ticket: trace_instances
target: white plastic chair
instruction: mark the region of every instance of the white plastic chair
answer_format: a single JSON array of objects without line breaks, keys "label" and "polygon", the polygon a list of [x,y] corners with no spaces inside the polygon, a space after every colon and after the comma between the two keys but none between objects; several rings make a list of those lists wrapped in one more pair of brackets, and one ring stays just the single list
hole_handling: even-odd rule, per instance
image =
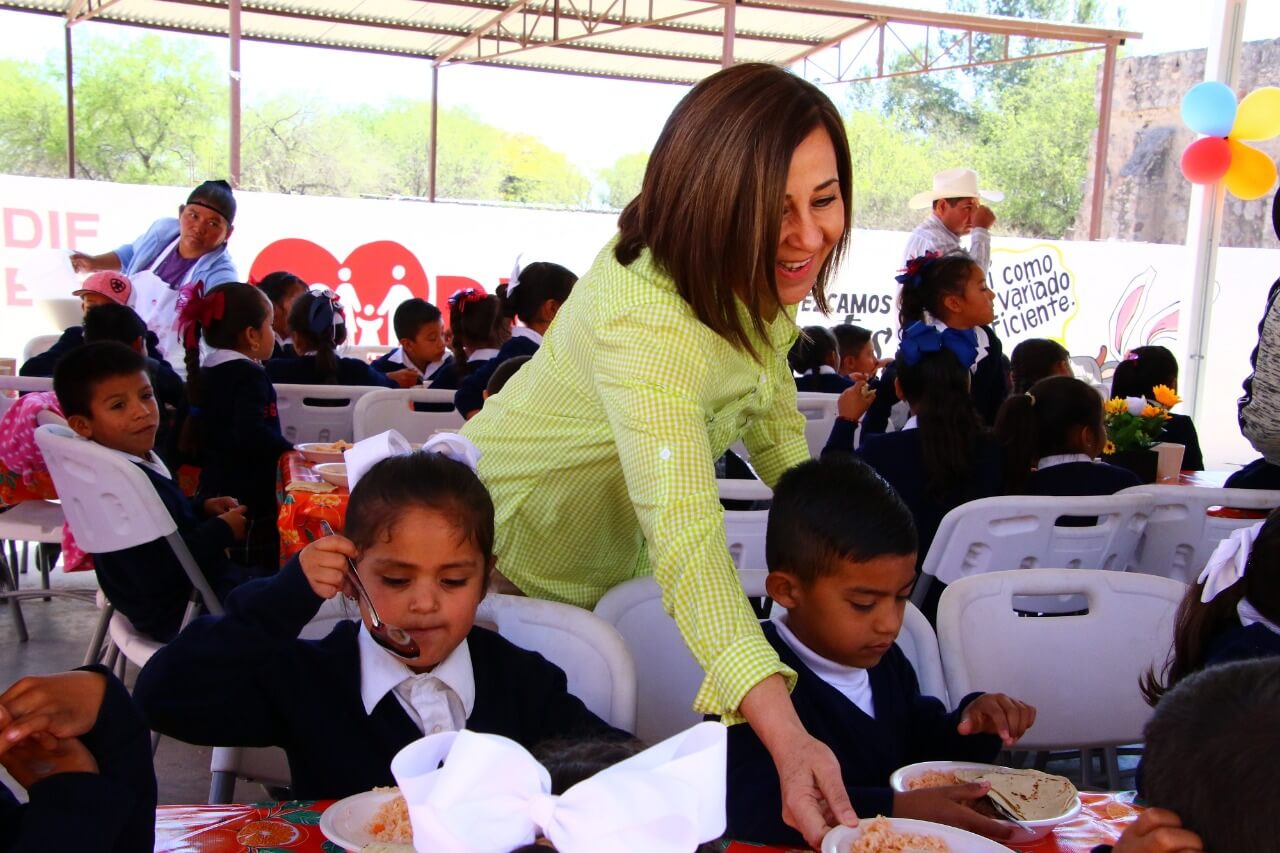
[{"label": "white plastic chair", "polygon": [[[354,434],[353,418],[356,402],[365,394],[384,389],[368,386],[308,385],[276,384],[277,408],[284,437],[292,443],[350,441]],[[310,401],[325,401],[332,405],[314,405]]]},{"label": "white plastic chair", "polygon": [[837,415],[838,394],[815,392],[797,392],[797,409],[806,417],[805,432],[806,440],[813,458],[819,457],[828,440]]},{"label": "white plastic chair", "polygon": [[52,390],[52,379],[47,377],[29,377],[9,375],[0,375],[0,417],[14,404],[18,394],[22,393]]},{"label": "white plastic chair", "polygon": [[[1142,493],[1113,496],[1064,497],[1002,496],[970,501],[950,511],[943,519],[922,566],[922,573],[911,600],[920,606],[934,578],[949,584],[963,577],[996,571],[1040,567],[1084,568],[1125,571],[1133,564],[1138,544],[1151,512],[1152,498]],[[1056,527],[1055,522],[1061,516],[1097,517],[1097,525],[1085,527]]]},{"label": "white plastic chair", "polygon": [[[51,568],[44,549],[36,547],[36,564],[41,576],[41,588],[37,590],[20,590],[19,578],[28,557],[27,542],[58,546],[62,540],[64,518],[61,506],[55,501],[29,500],[0,512],[0,545],[8,542],[8,559],[0,551],[0,601],[7,601],[11,604],[20,641],[25,642],[30,638],[20,604],[23,599],[57,596],[92,602],[94,593],[90,590],[51,590],[49,577]],[[20,552],[17,546],[19,542],[24,543]]]},{"label": "white plastic chair", "polygon": [[61,336],[57,334],[43,335],[36,336],[30,339],[24,344],[22,357],[23,363],[34,356],[48,351],[58,341]]},{"label": "white plastic chair", "polygon": [[1218,543],[1235,529],[1256,524],[1258,520],[1209,516],[1208,509],[1217,506],[1247,509],[1270,510],[1280,505],[1280,491],[1194,487],[1164,484],[1152,484],[1127,488],[1119,494],[1147,494],[1153,499],[1153,508],[1144,535],[1139,543],[1134,571],[1194,583]]},{"label": "white plastic chair", "polygon": [[[734,510],[724,509],[723,516],[727,547],[735,565],[740,570],[767,570],[765,548],[768,514],[768,508],[760,509]],[[717,480],[719,497],[723,500],[756,501],[771,501],[773,491],[760,480],[725,480]]]},{"label": "white plastic chair", "polygon": [[[974,691],[1003,692],[1037,707],[1037,721],[1018,744],[1018,749],[1043,750],[1141,743],[1144,725],[1151,713],[1139,690],[1139,677],[1165,662],[1173,635],[1174,615],[1187,587],[1173,580],[1132,573],[1075,569],[1039,569],[1035,571],[1004,571],[959,578],[942,593],[938,611],[938,636],[948,693],[956,699]],[[1087,613],[1027,618],[1014,609],[1013,596],[1063,596],[1082,596],[1087,602]],[[1118,769],[1112,761],[1110,787],[1119,786]]]},{"label": "white plastic chair", "polygon": [[916,606],[908,602],[904,612],[904,620],[896,642],[915,670],[921,693],[938,699],[949,709],[953,708],[947,686],[941,659],[937,635],[927,619]]},{"label": "white plastic chair", "polygon": [[[454,392],[450,390],[414,388],[410,389],[379,389],[365,394],[356,401],[353,418],[353,429],[355,442],[394,428],[408,440],[414,442],[424,442],[439,430],[459,430],[466,421],[454,407]],[[416,403],[429,403],[449,406],[447,411],[414,411]]]}]

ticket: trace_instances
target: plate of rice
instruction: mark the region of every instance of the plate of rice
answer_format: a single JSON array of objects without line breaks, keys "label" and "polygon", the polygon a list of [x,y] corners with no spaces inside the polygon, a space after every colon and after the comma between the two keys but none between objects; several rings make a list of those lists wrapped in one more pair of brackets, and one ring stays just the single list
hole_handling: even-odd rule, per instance
[{"label": "plate of rice", "polygon": [[836,827],[824,837],[821,847],[822,853],[1008,853],[1007,848],[981,836],[950,826],[915,819],[875,817],[861,820],[857,827]]},{"label": "plate of rice", "polygon": [[384,853],[412,853],[412,831],[405,801],[398,788],[389,787],[376,789],[347,797],[336,802],[322,813],[319,826],[326,838],[350,853],[375,850]]},{"label": "plate of rice", "polygon": [[354,446],[351,442],[339,440],[335,442],[317,442],[303,443],[295,445],[295,449],[299,451],[307,461],[314,463],[333,462],[344,462],[344,451]]}]

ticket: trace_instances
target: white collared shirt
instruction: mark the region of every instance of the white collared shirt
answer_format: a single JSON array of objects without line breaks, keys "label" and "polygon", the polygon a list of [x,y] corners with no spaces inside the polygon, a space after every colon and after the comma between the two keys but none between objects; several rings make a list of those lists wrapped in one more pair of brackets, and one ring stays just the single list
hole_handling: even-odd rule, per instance
[{"label": "white collared shirt", "polygon": [[1082,453],[1069,453],[1063,454],[1052,455],[1040,458],[1036,465],[1037,470],[1042,470],[1059,465],[1083,462],[1093,462],[1092,458],[1086,454]]},{"label": "white collared shirt", "polygon": [[474,351],[467,356],[468,362],[477,362],[491,360],[498,355],[498,350],[494,348],[482,348]]},{"label": "white collared shirt", "polygon": [[906,431],[918,428],[918,418],[916,415],[912,414],[903,425],[899,431]]},{"label": "white collared shirt", "polygon": [[1237,606],[1237,614],[1243,626],[1247,627],[1253,624],[1261,624],[1275,634],[1280,635],[1280,626],[1264,617],[1247,598],[1242,597]]},{"label": "white collared shirt", "polygon": [[236,360],[245,360],[255,364],[259,363],[244,354],[236,350],[228,349],[214,348],[209,353],[202,361],[201,367],[206,368],[211,368]]},{"label": "white collared shirt", "polygon": [[867,669],[842,665],[820,656],[802,643],[789,628],[786,621],[788,614],[786,610],[778,607],[771,618],[781,638],[816,676],[834,688],[870,717],[875,718],[873,696]]},{"label": "white collared shirt", "polygon": [[468,644],[465,639],[429,673],[416,673],[377,644],[362,623],[358,632],[358,647],[360,659],[361,696],[366,712],[370,714],[388,692],[392,692],[410,719],[425,734],[462,730],[474,707],[475,697],[474,675]]},{"label": "white collared shirt", "polygon": [[514,326],[511,330],[511,337],[516,338],[516,337],[525,338],[531,340],[536,344],[541,346],[543,341],[543,336],[530,328],[523,326]]},{"label": "white collared shirt", "polygon": [[[931,212],[927,218],[915,228],[909,237],[904,254],[904,265],[907,260],[924,255],[927,250],[944,254],[961,248],[960,238],[949,229],[935,213]],[[988,228],[971,228],[969,254],[985,273],[990,269],[990,236]]]},{"label": "white collared shirt", "polygon": [[112,448],[105,448],[130,461],[145,467],[167,479],[174,479],[167,467],[154,450],[150,451],[147,457],[142,457]]}]

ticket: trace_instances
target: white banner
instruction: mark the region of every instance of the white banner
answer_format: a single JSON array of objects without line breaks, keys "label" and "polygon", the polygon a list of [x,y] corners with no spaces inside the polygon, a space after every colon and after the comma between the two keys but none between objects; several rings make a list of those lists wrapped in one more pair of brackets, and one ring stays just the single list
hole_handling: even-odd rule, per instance
[{"label": "white banner", "polygon": [[[477,282],[490,291],[509,276],[514,261],[554,260],[582,274],[615,230],[615,217],[608,214],[452,204],[294,196],[241,192],[230,250],[243,280],[281,268],[338,290],[352,315],[355,345],[389,344],[391,314],[402,299],[419,295],[441,305],[454,290]],[[1185,246],[1028,240],[995,236],[989,281],[996,295],[996,329],[1008,353],[1019,340],[1045,336],[1062,342],[1075,356],[1093,357],[1104,376],[1135,345],[1163,344],[1185,359],[1185,346],[1178,336],[1180,308],[1190,292],[1191,257]],[[19,357],[26,340],[78,323],[79,307],[59,259],[71,250],[97,254],[133,241],[157,218],[175,215],[190,189],[0,176],[0,356]],[[1224,249],[1219,252],[1219,289],[1213,313],[1205,413],[1197,423],[1207,459],[1212,465],[1242,464],[1257,456],[1237,432],[1234,403],[1244,378],[1268,288],[1280,270],[1280,250]],[[799,315],[802,323],[854,322],[874,330],[880,349],[890,356],[896,347],[896,275],[907,234],[855,230],[847,261],[831,287],[831,318],[824,318],[806,302]]]}]

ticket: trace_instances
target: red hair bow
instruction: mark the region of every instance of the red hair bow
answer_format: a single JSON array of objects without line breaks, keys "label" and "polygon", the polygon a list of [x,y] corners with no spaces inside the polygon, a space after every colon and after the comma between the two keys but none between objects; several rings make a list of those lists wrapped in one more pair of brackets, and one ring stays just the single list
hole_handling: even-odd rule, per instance
[{"label": "red hair bow", "polygon": [[465,306],[470,303],[480,302],[487,298],[487,295],[483,288],[478,286],[457,290],[448,298],[448,303],[451,307],[456,308],[461,313],[465,313]]},{"label": "red hair bow", "polygon": [[207,328],[212,322],[222,318],[225,305],[224,293],[215,291],[212,295],[205,296],[204,282],[200,281],[186,285],[180,291],[178,301],[178,327],[183,339],[184,346],[188,349],[196,347],[199,341],[199,330]]}]

